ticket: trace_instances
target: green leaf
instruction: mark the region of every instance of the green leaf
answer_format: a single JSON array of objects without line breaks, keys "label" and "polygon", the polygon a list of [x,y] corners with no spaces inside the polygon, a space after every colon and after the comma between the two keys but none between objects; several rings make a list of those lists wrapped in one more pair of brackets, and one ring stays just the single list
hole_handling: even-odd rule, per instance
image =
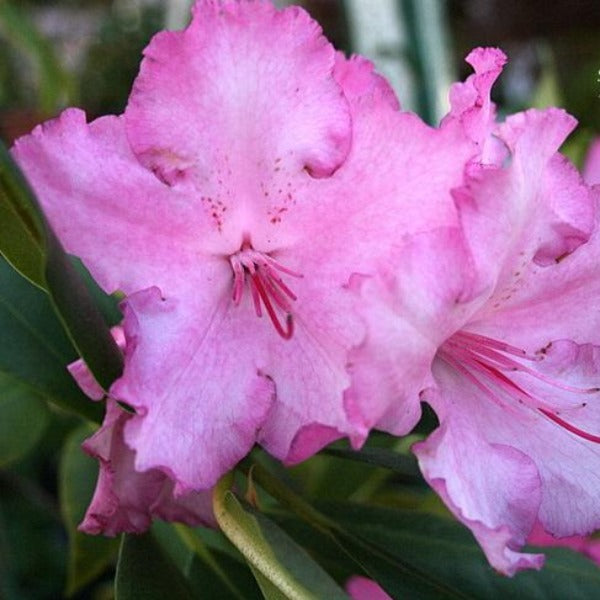
[{"label": "green leaf", "polygon": [[59,317],[72,342],[79,354],[85,361],[97,381],[105,390],[109,390],[111,383],[121,376],[123,367],[123,358],[102,315],[88,289],[52,231],[48,227],[47,234],[47,262],[45,276],[52,302]]},{"label": "green leaf", "polygon": [[203,534],[207,531],[203,528],[193,529],[180,523],[172,524],[157,520],[152,524],[152,534],[175,565],[185,576],[192,593],[197,597],[205,597],[226,600],[261,600],[262,596],[254,578],[243,557],[219,531],[211,532],[223,537],[223,541],[230,547],[236,558],[219,550],[208,548],[199,534]]},{"label": "green leaf", "polygon": [[0,329],[2,333],[2,343],[0,347],[0,372],[6,381],[10,381],[22,391],[27,390],[36,398],[42,398],[60,407],[97,422],[101,421],[103,409],[102,405],[90,401],[80,390],[65,367],[77,357],[49,302],[48,296],[18,275],[7,262],[0,257]]},{"label": "green leaf", "polygon": [[600,569],[590,561],[582,556],[564,549],[542,549],[548,557],[545,567],[539,572],[527,571],[510,578],[497,574],[489,565],[482,551],[467,528],[456,521],[417,511],[392,509],[336,503],[329,506],[326,512],[348,531],[359,536],[385,552],[426,572],[433,578],[443,580],[448,587],[470,597],[483,598],[521,597],[531,599],[591,598],[595,596],[600,588]]},{"label": "green leaf", "polygon": [[48,425],[50,414],[48,407],[43,398],[21,383],[16,383],[8,376],[0,372],[0,468],[20,458],[36,445]]},{"label": "green leaf", "polygon": [[423,481],[423,479],[417,462],[413,455],[404,454],[385,448],[380,448],[366,447],[358,451],[332,448],[328,448],[322,451],[323,454],[346,459],[365,463],[374,466],[381,467],[388,469],[405,478],[417,481]]},{"label": "green leaf", "polygon": [[340,554],[344,554],[354,562],[356,571],[362,571],[368,576],[378,581],[393,598],[410,598],[426,600],[440,598],[466,598],[462,591],[451,587],[443,579],[435,577],[429,572],[398,556],[341,526],[331,517],[324,514],[306,501],[259,465],[254,465],[252,476],[255,482],[271,495],[296,514],[313,528],[316,539],[323,540],[339,549]]},{"label": "green leaf", "polygon": [[66,588],[66,595],[71,596],[79,591],[101,574],[116,556],[119,545],[118,539],[87,535],[76,530],[92,498],[98,475],[97,461],[85,454],[81,448],[81,443],[94,432],[94,428],[87,423],[72,431],[62,449],[59,471],[61,513],[69,536],[69,557]]},{"label": "green leaf", "polygon": [[124,534],[122,539],[115,581],[115,600],[192,600],[194,596],[182,573],[176,568],[171,559],[163,550],[150,532],[143,535],[136,535]]},{"label": "green leaf", "polygon": [[261,514],[245,509],[232,492],[228,491],[229,478],[224,478],[217,486],[214,493],[213,507],[218,523],[225,534],[244,556],[253,570],[259,573],[257,580],[264,594],[269,600],[283,598],[293,600],[303,600],[323,598],[334,600],[349,598],[331,577],[298,545],[274,523]]},{"label": "green leaf", "polygon": [[[243,557],[233,546],[229,545],[236,557],[214,548],[210,548],[194,530],[184,525],[174,524],[174,528],[182,541],[191,552],[185,570],[186,575],[194,591],[203,591],[211,598],[230,598],[240,600],[249,600],[253,598],[260,600],[261,596],[260,591],[257,587],[256,582]],[[223,535],[224,542],[229,543]]]},{"label": "green leaf", "polygon": [[44,273],[45,267],[45,235],[44,222],[39,212],[33,195],[22,174],[13,161],[5,147],[0,142],[0,251],[5,257],[23,276],[43,290],[46,286]]},{"label": "green leaf", "polygon": [[[13,216],[5,222],[0,220],[0,239],[12,240],[11,245],[0,245],[0,250],[17,269],[34,283],[48,291],[53,306],[63,326],[79,354],[83,358],[99,384],[106,390],[122,373],[123,361],[121,353],[110,333],[108,326],[88,288],[44,217],[32,191],[21,171],[5,148],[0,143],[0,201],[5,213]],[[42,266],[39,262],[39,252],[46,258]]]}]

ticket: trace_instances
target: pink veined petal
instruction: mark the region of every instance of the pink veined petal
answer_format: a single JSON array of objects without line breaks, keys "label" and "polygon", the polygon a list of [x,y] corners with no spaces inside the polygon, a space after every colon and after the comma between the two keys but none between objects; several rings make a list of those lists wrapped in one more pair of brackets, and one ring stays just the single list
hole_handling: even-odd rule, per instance
[{"label": "pink veined petal", "polygon": [[600,138],[596,138],[590,146],[586,158],[585,164],[583,170],[583,179],[590,185],[596,185],[600,184]]},{"label": "pink veined petal", "polygon": [[[278,167],[295,174],[306,168],[315,176],[325,176],[334,171],[344,159],[350,143],[351,128],[346,101],[330,75],[336,55],[316,23],[299,7],[278,11],[268,2],[198,0],[191,25],[184,32],[164,32],[155,36],[145,52],[145,57],[125,114],[132,145],[145,164],[155,169],[167,180],[174,181],[186,174],[190,175],[212,195],[226,194],[226,189],[218,184],[230,174],[247,188],[257,178],[269,178]],[[239,203],[252,202],[253,198],[236,198]]]},{"label": "pink veined petal", "polygon": [[177,482],[176,494],[211,487],[223,473],[232,468],[252,447],[256,440],[256,435],[273,403],[275,390],[272,381],[259,370],[264,356],[264,345],[259,342],[261,335],[273,335],[269,324],[258,320],[251,310],[240,310],[232,305],[226,290],[214,290],[216,297],[214,303],[201,296],[194,298],[189,296],[163,300],[156,287],[130,296],[124,303],[126,336],[128,341],[124,376],[111,387],[111,395],[135,408],[137,414],[125,425],[125,442],[136,451],[136,470],[160,469]]},{"label": "pink veined petal", "polygon": [[[354,128],[353,145],[347,160],[331,178],[310,182],[304,190],[306,200],[294,207],[291,216],[305,233],[277,255],[285,265],[302,255],[302,263],[298,265],[305,277],[298,287],[312,286],[313,292],[299,298],[298,306],[312,311],[312,316],[305,320],[307,324],[318,322],[324,305],[342,296],[342,286],[349,286],[352,275],[365,278],[394,275],[400,269],[390,259],[391,254],[411,257],[414,276],[404,274],[402,284],[415,300],[421,283],[431,286],[435,277],[417,281],[431,264],[410,250],[413,237],[430,236],[432,244],[445,239],[445,228],[452,228],[460,238],[458,219],[450,189],[462,182],[464,163],[473,152],[473,144],[458,131],[440,131],[429,128],[411,114],[397,112],[377,75],[368,85],[368,64],[356,59],[344,62],[339,58],[336,74],[349,96]],[[371,386],[381,378],[385,380],[391,362],[376,341],[350,357],[350,370],[362,389],[346,394],[346,409],[356,430],[353,434],[353,444],[361,444],[367,430],[397,403],[401,377],[395,378],[392,386]],[[374,341],[388,337],[388,325],[377,317],[370,319],[366,313],[379,302],[376,290],[370,297],[358,294],[360,311],[373,330],[369,335]],[[406,430],[418,419],[419,403],[415,393],[412,409],[387,418],[389,428]],[[400,332],[395,358],[401,364],[409,364],[413,345],[405,343]],[[463,255],[451,260],[449,248],[443,248],[452,271],[459,279],[464,276]],[[334,431],[320,428],[324,423],[315,422],[304,434],[312,438],[317,430],[326,440],[336,435]],[[431,348],[423,363],[423,376],[427,372],[435,347]],[[276,411],[271,422],[286,421],[281,412]],[[423,381],[415,376],[415,390],[421,389]],[[455,289],[451,301],[453,307],[459,293]],[[329,288],[328,299],[321,293]],[[444,245],[439,242],[436,252]],[[319,203],[310,200],[319,197]]]},{"label": "pink veined petal", "polygon": [[529,264],[548,265],[560,259],[587,240],[594,226],[595,202],[590,190],[584,185],[575,169],[561,156],[555,153],[567,132],[574,126],[574,120],[561,110],[549,109],[545,111],[528,111],[510,118],[501,130],[512,153],[510,164],[504,167],[472,167],[467,186],[454,192],[466,236],[481,277],[480,287],[494,292],[489,305],[499,307],[508,300]]},{"label": "pink veined petal", "polygon": [[404,435],[414,427],[421,414],[419,392],[432,384],[431,364],[439,346],[463,319],[471,291],[468,258],[462,236],[456,228],[439,229],[416,235],[402,249],[395,261],[396,273],[364,281],[359,291],[368,309],[369,334],[365,342],[351,353],[351,361],[355,361],[359,368],[353,373],[352,386],[346,394],[348,406],[353,408],[368,425],[398,435]]},{"label": "pink veined petal", "polygon": [[141,533],[149,527],[153,518],[157,517],[170,521],[179,521],[192,526],[201,525],[215,526],[210,492],[196,492],[178,498],[174,496],[174,483],[165,474],[155,470],[140,472],[134,468],[134,452],[123,441],[123,427],[132,416],[120,408],[114,400],[108,399],[107,404],[107,413],[101,429],[85,442],[83,446],[86,452],[100,461],[100,472],[94,496],[79,529],[85,533],[112,536],[122,532]]},{"label": "pink veined petal", "polygon": [[103,117],[87,125],[83,111],[68,108],[59,118],[37,127],[32,133],[17,140],[12,152],[30,181],[51,224],[68,252],[78,255],[106,291],[122,290],[126,294],[155,284],[165,289],[180,283],[182,271],[191,267],[198,234],[202,229],[202,214],[197,214],[190,203],[158,180],[137,162],[126,141],[122,119],[117,117]]},{"label": "pink veined petal", "polygon": [[[441,425],[428,439],[413,446],[425,478],[441,497],[457,518],[470,528],[493,567],[503,574],[512,575],[523,568],[541,568],[544,556],[523,554],[517,551],[524,544],[537,516],[542,497],[541,482],[535,463],[527,454],[512,446],[500,436],[493,436],[494,428],[510,430],[513,425],[494,403],[481,395],[480,391],[456,372],[449,371],[447,366],[438,364],[435,373],[440,389],[440,393],[429,393],[426,398],[438,415]],[[514,428],[526,436],[527,423],[515,422]]]},{"label": "pink veined petal", "polygon": [[479,151],[477,160],[483,163],[500,164],[506,153],[492,134],[496,126],[495,121],[496,113],[495,106],[490,97],[491,89],[507,61],[506,55],[500,50],[496,48],[480,48],[475,49],[467,56],[466,60],[474,69],[475,73],[469,76],[465,82],[457,82],[452,85],[450,91],[450,99],[451,109],[448,115],[442,120],[442,127],[460,127],[471,140],[476,143]]},{"label": "pink veined petal", "polygon": [[[600,344],[598,334],[600,323],[596,324],[600,310],[600,230],[597,226],[589,241],[553,265],[541,267],[530,260],[524,260],[496,291],[483,308],[471,317],[469,328],[494,339],[506,341],[533,354],[543,349],[554,340],[569,339],[580,344],[589,343]],[[600,200],[600,190],[592,193],[597,205]]]},{"label": "pink veined petal", "polygon": [[354,600],[391,600],[391,597],[374,581],[368,578],[356,575],[350,577],[346,583],[346,590],[349,596]]}]

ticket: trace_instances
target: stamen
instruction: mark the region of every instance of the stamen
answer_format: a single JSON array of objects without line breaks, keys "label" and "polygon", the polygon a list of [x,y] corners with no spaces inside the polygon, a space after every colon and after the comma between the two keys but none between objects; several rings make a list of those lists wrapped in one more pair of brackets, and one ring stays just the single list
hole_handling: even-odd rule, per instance
[{"label": "stamen", "polygon": [[589,441],[600,444],[600,437],[589,433],[576,427],[560,418],[554,413],[548,410],[541,408],[537,409],[548,418],[556,423],[565,429],[578,436]]},{"label": "stamen", "polygon": [[[524,350],[496,340],[468,332],[459,332],[445,343],[439,353],[439,357],[456,369],[481,390],[490,399],[503,408],[510,408],[491,390],[495,387],[506,395],[539,412],[568,431],[582,438],[595,443],[600,443],[600,437],[580,429],[558,416],[555,408],[551,403],[532,394],[514,381],[505,372],[522,372],[551,387],[575,394],[588,394],[600,392],[600,388],[578,388],[553,379],[505,355],[517,356],[523,360],[536,361],[540,359],[527,354]],[[490,381],[494,386],[485,385],[482,381]]]},{"label": "stamen", "polygon": [[467,345],[471,345],[475,344],[479,347],[485,347],[494,348],[509,354],[512,354],[526,360],[536,361],[541,360],[536,356],[528,355],[526,351],[517,347],[508,344],[488,337],[473,333],[464,331],[460,331],[450,339],[457,341],[462,340],[466,341]]},{"label": "stamen", "polygon": [[291,314],[288,313],[286,319],[286,329],[284,330],[271,303],[269,296],[263,285],[261,278],[256,275],[251,277],[252,282],[265,306],[268,314],[277,332],[285,339],[290,339],[293,332],[293,323]]},{"label": "stamen", "polygon": [[[241,302],[247,274],[249,279],[249,286],[256,315],[261,318],[263,305],[277,333],[285,339],[291,339],[294,329],[291,302],[298,298],[274,270],[299,278],[303,276],[281,265],[271,257],[254,250],[251,246],[249,241],[245,240],[240,251],[228,257],[233,271],[233,282],[232,301],[237,306]],[[276,309],[282,310],[285,314],[285,324],[282,323]]]}]

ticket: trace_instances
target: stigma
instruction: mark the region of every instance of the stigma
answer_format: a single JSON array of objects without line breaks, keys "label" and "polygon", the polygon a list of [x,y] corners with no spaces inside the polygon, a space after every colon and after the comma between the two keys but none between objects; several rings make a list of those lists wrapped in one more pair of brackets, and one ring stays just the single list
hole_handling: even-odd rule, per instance
[{"label": "stigma", "polygon": [[239,251],[231,255],[229,259],[233,274],[232,301],[237,306],[241,303],[247,283],[249,288],[256,316],[260,318],[263,313],[263,307],[277,333],[284,339],[289,340],[293,336],[294,326],[293,309],[292,305],[298,298],[282,279],[282,275],[301,279],[302,274],[292,271],[267,254],[255,250],[249,241],[244,241]]},{"label": "stigma", "polygon": [[[544,359],[544,351],[533,355],[522,349],[488,337],[469,332],[462,331],[455,334],[444,343],[439,352],[439,357],[473,384],[489,399],[505,410],[515,410],[515,403],[529,407],[562,428],[581,438],[594,443],[600,443],[600,436],[580,429],[561,416],[561,412],[566,412],[587,407],[587,402],[578,400],[588,395],[600,393],[600,387],[580,388],[568,385],[544,374],[527,365]],[[527,389],[526,381],[530,378],[546,385],[549,391],[566,392],[575,400],[572,407],[559,409],[550,401]],[[510,376],[518,371],[530,377],[520,379],[518,383]]]}]

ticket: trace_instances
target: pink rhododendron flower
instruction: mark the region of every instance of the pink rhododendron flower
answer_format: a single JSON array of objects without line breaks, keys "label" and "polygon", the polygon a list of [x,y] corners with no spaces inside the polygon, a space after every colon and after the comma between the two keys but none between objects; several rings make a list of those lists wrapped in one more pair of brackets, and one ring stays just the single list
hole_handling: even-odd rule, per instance
[{"label": "pink rhododendron flower", "polygon": [[391,600],[391,597],[374,581],[368,578],[361,576],[353,576],[346,582],[346,590],[349,596],[354,600]]},{"label": "pink rhododendron flower", "polygon": [[489,113],[489,87],[501,69],[503,56],[497,51],[477,51],[469,57],[477,73],[453,92],[465,102],[455,104],[445,123],[460,122],[480,141],[481,156],[470,165],[468,184],[454,193],[477,276],[475,286],[480,292],[448,315],[445,332],[433,364],[435,384],[422,394],[439,416],[440,426],[427,440],[414,446],[424,475],[455,515],[470,527],[495,569],[510,575],[523,568],[540,568],[544,557],[519,552],[537,521],[554,536],[585,535],[600,527],[600,234],[595,223],[598,195],[584,185],[577,171],[556,151],[576,122],[559,109],[519,113],[497,126],[485,115]]},{"label": "pink rhododendron flower", "polygon": [[[134,468],[140,472],[158,469],[176,481],[175,494],[210,487],[257,443],[288,463],[304,459],[335,438],[347,434],[359,446],[373,424],[385,416],[398,389],[378,376],[388,363],[387,322],[377,320],[378,301],[397,269],[396,256],[406,262],[402,277],[413,309],[440,287],[436,277],[450,265],[457,277],[447,297],[454,299],[463,284],[460,222],[449,190],[463,184],[464,164],[478,149],[459,124],[435,131],[412,114],[400,112],[391,90],[364,59],[337,56],[315,23],[298,7],[278,11],[265,2],[204,0],[196,3],[192,23],[184,32],[162,32],[150,42],[124,116],[101,118],[87,125],[83,112],[72,109],[17,142],[13,153],[30,179],[51,222],[68,251],[79,256],[106,291],[124,291],[125,371],[110,391],[110,396],[135,408],[135,415],[123,417],[123,442],[135,453]],[[412,374],[412,348],[394,352],[416,388],[422,388],[426,368]],[[407,432],[419,417],[418,404],[393,416]],[[445,303],[428,307],[420,319],[424,331],[434,326]],[[377,385],[371,409],[364,401]]]}]

